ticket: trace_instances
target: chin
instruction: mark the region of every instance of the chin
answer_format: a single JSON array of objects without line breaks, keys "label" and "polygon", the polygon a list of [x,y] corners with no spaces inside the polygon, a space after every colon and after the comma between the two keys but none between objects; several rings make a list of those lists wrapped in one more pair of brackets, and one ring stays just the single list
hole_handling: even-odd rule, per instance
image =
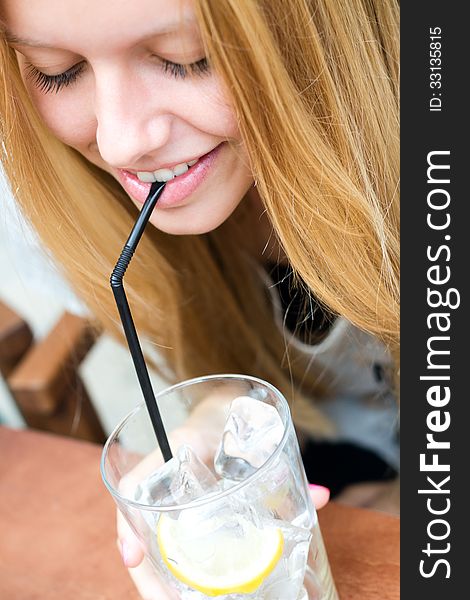
[{"label": "chin", "polygon": [[231,216],[238,205],[238,204],[225,210],[220,210],[221,207],[214,211],[206,210],[195,210],[195,206],[187,206],[169,209],[160,209],[156,208],[149,221],[153,225],[162,232],[172,235],[199,235],[208,233],[215,230],[221,225]]}]

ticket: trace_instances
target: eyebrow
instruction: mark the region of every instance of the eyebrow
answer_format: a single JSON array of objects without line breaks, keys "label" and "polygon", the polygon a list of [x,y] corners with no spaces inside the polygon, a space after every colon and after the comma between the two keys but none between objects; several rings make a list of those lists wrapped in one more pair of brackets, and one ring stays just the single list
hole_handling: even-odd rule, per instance
[{"label": "eyebrow", "polygon": [[2,32],[7,42],[11,44],[25,45],[35,47],[50,48],[51,46],[42,42],[41,42],[26,38],[23,38],[7,30],[3,30]]},{"label": "eyebrow", "polygon": [[[33,47],[44,48],[57,49],[59,48],[49,45],[48,43],[19,36],[5,28],[2,28],[1,34],[2,33],[8,43]],[[179,30],[184,29],[195,23],[194,19],[187,18],[176,23],[165,26],[146,35],[138,41],[143,42],[156,37],[176,32]]]}]

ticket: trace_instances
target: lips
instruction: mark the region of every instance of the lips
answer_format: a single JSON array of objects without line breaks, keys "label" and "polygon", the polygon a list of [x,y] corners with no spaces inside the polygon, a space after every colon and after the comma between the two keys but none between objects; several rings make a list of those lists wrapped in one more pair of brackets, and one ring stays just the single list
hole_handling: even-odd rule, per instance
[{"label": "lips", "polygon": [[[185,201],[201,184],[206,178],[214,167],[214,163],[225,143],[224,141],[208,153],[200,157],[199,160],[184,173],[168,181],[158,203],[157,208],[176,207]],[[117,175],[118,179],[128,194],[137,201],[143,205],[148,195],[152,183],[141,182],[136,174],[123,169],[117,169]]]}]

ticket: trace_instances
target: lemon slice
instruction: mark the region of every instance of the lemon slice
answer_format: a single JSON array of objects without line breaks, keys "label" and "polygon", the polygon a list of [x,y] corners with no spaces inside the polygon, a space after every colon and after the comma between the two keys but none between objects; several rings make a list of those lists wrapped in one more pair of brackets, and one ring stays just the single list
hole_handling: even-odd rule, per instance
[{"label": "lemon slice", "polygon": [[250,593],[254,592],[272,572],[282,555],[284,542],[281,530],[273,526],[260,528],[241,516],[237,518],[237,530],[222,527],[211,535],[206,535],[202,526],[201,537],[193,528],[188,536],[188,525],[166,515],[162,515],[157,526],[157,539],[162,559],[170,572],[179,580],[192,588],[200,591],[208,596]]}]

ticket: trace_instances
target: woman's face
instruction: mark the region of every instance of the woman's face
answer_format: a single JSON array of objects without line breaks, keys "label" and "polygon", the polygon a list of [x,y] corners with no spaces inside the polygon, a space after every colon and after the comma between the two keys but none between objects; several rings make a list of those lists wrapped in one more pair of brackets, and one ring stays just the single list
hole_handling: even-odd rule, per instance
[{"label": "woman's face", "polygon": [[153,180],[173,178],[167,184],[150,221],[162,231],[174,234],[196,234],[213,230],[230,216],[252,184],[252,177],[233,111],[219,79],[208,67],[191,0],[34,0],[2,0],[2,15],[10,42],[16,51],[26,87],[45,124],[58,138],[117,179],[138,207],[144,202]]}]

